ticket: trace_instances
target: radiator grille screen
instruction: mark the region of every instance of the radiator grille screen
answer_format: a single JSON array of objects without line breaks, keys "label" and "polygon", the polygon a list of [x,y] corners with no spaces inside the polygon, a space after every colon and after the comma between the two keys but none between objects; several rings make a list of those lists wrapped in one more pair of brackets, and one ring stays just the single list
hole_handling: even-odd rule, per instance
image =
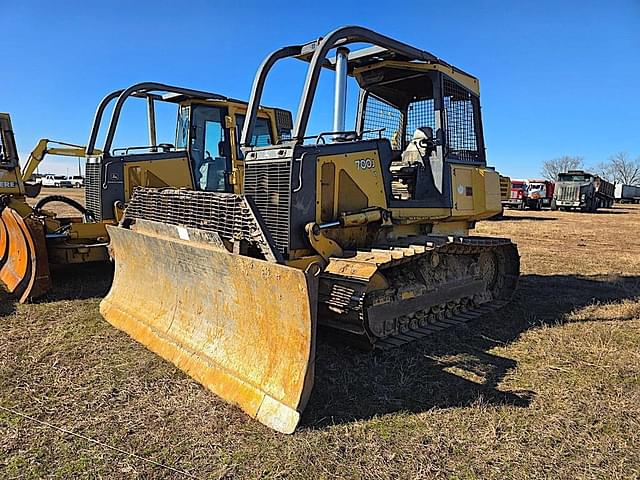
[{"label": "radiator grille screen", "polygon": [[289,246],[291,183],[291,159],[285,160],[261,161],[245,162],[244,194],[252,199],[264,222],[277,250],[285,255]]},{"label": "radiator grille screen", "polygon": [[558,189],[556,196],[557,199],[561,201],[579,201],[580,195],[579,196],[580,191],[579,186],[569,185],[561,185]]},{"label": "radiator grille screen", "polygon": [[454,156],[461,161],[474,162],[482,160],[479,150],[476,133],[475,122],[475,115],[478,110],[479,106],[478,100],[467,90],[451,80],[444,79],[444,105],[446,112],[446,125],[449,154]]},{"label": "radiator grille screen", "polygon": [[87,209],[93,213],[95,218],[99,221],[102,220],[102,208],[101,193],[102,189],[101,168],[101,163],[87,162],[85,169],[85,204]]},{"label": "radiator grille screen", "polygon": [[174,225],[187,227],[216,233],[222,238],[232,242],[243,240],[255,245],[267,259],[275,259],[271,245],[249,203],[245,197],[236,194],[178,189],[159,189],[136,187],[125,213],[125,220],[147,220]]}]

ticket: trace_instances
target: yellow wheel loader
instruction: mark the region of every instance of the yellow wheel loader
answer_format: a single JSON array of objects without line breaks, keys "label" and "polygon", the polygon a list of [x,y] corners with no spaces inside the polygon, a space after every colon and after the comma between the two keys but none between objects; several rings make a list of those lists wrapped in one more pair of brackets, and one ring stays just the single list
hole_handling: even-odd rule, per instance
[{"label": "yellow wheel loader", "polygon": [[[501,208],[499,174],[486,165],[477,79],[429,53],[364,28],[344,26],[313,42],[279,49],[266,58],[256,74],[240,143],[243,155],[243,189],[220,191],[137,188],[118,226],[107,226],[115,259],[115,277],[110,291],[101,303],[101,313],[110,322],[264,424],[290,434],[297,425],[313,385],[317,323],[338,338],[364,348],[393,348],[466,322],[510,301],[520,272],[517,248],[509,239],[469,236],[476,221],[494,216]],[[291,137],[275,145],[259,146],[253,140],[259,128],[258,109],[267,76],[274,64],[291,56],[310,63]],[[308,136],[307,126],[322,68],[335,71],[334,123],[323,132]],[[355,129],[345,128],[346,84],[354,79],[360,90]],[[348,51],[352,43],[371,44],[368,49]]]},{"label": "yellow wheel loader", "polygon": [[[243,166],[238,139],[246,112],[247,103],[217,94],[161,84],[146,82],[110,93],[98,105],[86,147],[42,139],[32,153],[21,175],[9,115],[0,113],[0,123],[4,156],[0,164],[0,282],[23,302],[39,297],[51,288],[49,264],[64,265],[108,260],[106,225],[116,224],[135,186],[188,188],[209,191],[239,191],[242,181]],[[54,195],[40,199],[34,206],[27,204],[27,197],[38,196],[41,187],[28,181],[46,154],[86,157],[85,206],[65,196]],[[113,148],[122,110],[130,99],[146,102],[148,138],[148,145]],[[292,124],[290,111],[261,107],[253,140],[256,145],[269,145],[277,142],[280,136],[289,134]],[[156,108],[160,102],[177,106],[177,119],[175,144],[157,143],[157,121]],[[60,217],[47,210],[47,206],[55,202],[64,202],[79,212],[76,217]],[[104,147],[100,150],[95,148],[105,112],[110,106],[113,112],[106,128]]]}]

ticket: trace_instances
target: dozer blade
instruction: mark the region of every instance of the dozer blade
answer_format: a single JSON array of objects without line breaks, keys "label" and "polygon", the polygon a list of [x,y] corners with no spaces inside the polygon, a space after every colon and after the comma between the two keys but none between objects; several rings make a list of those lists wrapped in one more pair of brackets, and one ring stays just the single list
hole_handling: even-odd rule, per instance
[{"label": "dozer blade", "polygon": [[51,284],[44,230],[43,225],[37,220],[29,217],[23,218],[14,210],[9,207],[5,207],[0,216],[0,280],[9,292],[15,294],[21,303],[41,296],[51,288]]},{"label": "dozer blade", "polygon": [[139,219],[132,229],[107,226],[115,265],[115,274],[111,290],[101,303],[100,310],[106,320],[179,368],[224,399],[238,405],[252,417],[280,432],[291,433],[297,425],[313,385],[315,353],[315,314],[317,294],[317,280],[313,274],[275,263],[230,253],[215,233]]}]

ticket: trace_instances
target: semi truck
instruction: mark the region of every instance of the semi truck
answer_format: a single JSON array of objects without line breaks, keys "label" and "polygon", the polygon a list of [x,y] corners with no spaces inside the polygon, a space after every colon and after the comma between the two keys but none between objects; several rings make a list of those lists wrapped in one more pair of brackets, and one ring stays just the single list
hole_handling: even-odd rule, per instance
[{"label": "semi truck", "polygon": [[614,199],[614,185],[598,175],[593,174],[580,170],[568,170],[570,171],[558,174],[558,181],[555,186],[555,191],[551,207],[554,209],[568,210],[579,209],[584,212],[596,212],[598,208],[608,208],[612,207]]},{"label": "semi truck", "polygon": [[640,203],[640,185],[632,185],[617,183],[619,184],[615,184],[614,193],[614,198],[617,203]]}]

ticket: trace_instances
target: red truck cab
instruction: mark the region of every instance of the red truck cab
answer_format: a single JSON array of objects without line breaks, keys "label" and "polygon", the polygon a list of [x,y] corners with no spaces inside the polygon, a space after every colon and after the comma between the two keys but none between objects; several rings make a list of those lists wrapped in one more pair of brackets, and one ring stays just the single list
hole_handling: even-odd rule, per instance
[{"label": "red truck cab", "polygon": [[512,179],[511,184],[511,191],[510,198],[507,200],[502,202],[503,206],[513,208],[524,209],[526,205],[527,199],[527,190],[528,188],[526,180]]}]

